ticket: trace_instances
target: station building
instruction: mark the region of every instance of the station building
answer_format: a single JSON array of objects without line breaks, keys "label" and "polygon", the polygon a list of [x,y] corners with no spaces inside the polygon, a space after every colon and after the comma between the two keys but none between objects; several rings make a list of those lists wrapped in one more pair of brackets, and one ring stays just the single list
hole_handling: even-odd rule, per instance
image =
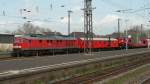
[{"label": "station building", "polygon": [[0,34],[0,52],[2,52],[7,51],[5,52],[9,51],[12,51],[13,47],[14,37],[14,35],[8,34]]}]

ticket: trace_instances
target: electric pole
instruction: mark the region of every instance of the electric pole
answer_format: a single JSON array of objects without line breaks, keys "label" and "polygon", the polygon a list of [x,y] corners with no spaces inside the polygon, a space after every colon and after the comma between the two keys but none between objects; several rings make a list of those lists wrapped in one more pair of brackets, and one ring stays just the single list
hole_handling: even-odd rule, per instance
[{"label": "electric pole", "polygon": [[126,25],[126,52],[128,49],[128,20],[129,22],[128,18],[126,21],[125,19]]},{"label": "electric pole", "polygon": [[[150,31],[148,29],[147,32],[147,48],[150,49]],[[147,25],[149,29],[149,27],[150,25]]]},{"label": "electric pole", "polygon": [[138,35],[139,31],[137,27],[136,29],[136,43],[140,42],[139,41],[139,33]]},{"label": "electric pole", "polygon": [[[70,10],[66,11],[68,12],[68,37],[70,37],[70,23],[71,19],[70,21],[72,11]],[[67,56],[69,52],[69,48],[67,48]],[[67,42],[67,45],[70,45],[70,42]]]},{"label": "electric pole", "polygon": [[141,24],[141,32],[139,33],[141,33],[140,37],[142,37],[143,31],[143,24]]},{"label": "electric pole", "polygon": [[150,47],[150,34],[148,30],[148,38],[147,43],[148,41],[147,46],[148,44],[148,50]]},{"label": "electric pole", "polygon": [[118,37],[119,39],[121,35],[120,32],[120,20],[122,19],[118,18]]},{"label": "electric pole", "polygon": [[70,34],[70,22],[71,20],[70,19],[72,11],[70,10],[68,10],[68,37]]},{"label": "electric pole", "polygon": [[89,53],[90,52],[91,52],[92,43],[93,37],[93,19],[92,15],[93,17],[92,12],[94,8],[92,8],[92,0],[84,0],[84,10],[83,8],[84,12],[84,26],[85,40],[85,52]]}]

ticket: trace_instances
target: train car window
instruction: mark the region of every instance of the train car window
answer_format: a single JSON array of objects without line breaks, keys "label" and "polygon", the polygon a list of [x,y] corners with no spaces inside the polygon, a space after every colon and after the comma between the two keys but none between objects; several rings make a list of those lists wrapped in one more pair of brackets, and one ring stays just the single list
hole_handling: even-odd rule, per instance
[{"label": "train car window", "polygon": [[104,42],[105,46],[107,43],[105,40]]},{"label": "train car window", "polygon": [[129,42],[131,42],[131,39],[129,39]]},{"label": "train car window", "polygon": [[52,40],[50,40],[50,43],[52,43]]},{"label": "train car window", "polygon": [[58,43],[59,43],[59,40],[55,41]]},{"label": "train car window", "polygon": [[48,43],[51,41],[47,40],[47,44]]},{"label": "train car window", "polygon": [[30,43],[33,41],[29,40],[29,44]]},{"label": "train car window", "polygon": [[60,43],[62,43],[62,40],[60,40]]},{"label": "train car window", "polygon": [[40,44],[42,41],[43,40],[39,40]]},{"label": "train car window", "polygon": [[23,42],[29,42],[29,40],[28,39],[24,39]]},{"label": "train car window", "polygon": [[146,41],[143,41],[143,44],[146,44]]},{"label": "train car window", "polygon": [[23,39],[18,39],[17,42],[22,43],[23,43]]},{"label": "train car window", "polygon": [[99,45],[100,44],[103,42],[99,41]]}]

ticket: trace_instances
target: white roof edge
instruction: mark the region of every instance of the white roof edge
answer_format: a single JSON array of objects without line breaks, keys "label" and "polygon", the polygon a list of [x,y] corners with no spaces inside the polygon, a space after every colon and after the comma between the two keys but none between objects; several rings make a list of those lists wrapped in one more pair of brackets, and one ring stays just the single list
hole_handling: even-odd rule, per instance
[{"label": "white roof edge", "polygon": [[[103,40],[107,41],[110,39],[109,38],[93,38],[93,40]],[[112,38],[111,37],[110,40],[116,40],[118,39]],[[84,40],[84,38],[79,38],[82,40]]]}]

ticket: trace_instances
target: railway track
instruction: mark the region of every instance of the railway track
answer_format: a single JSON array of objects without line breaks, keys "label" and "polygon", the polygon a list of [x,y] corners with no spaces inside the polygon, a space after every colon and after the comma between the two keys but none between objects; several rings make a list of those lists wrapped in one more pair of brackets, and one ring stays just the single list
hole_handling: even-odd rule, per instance
[{"label": "railway track", "polygon": [[[1,56],[0,61],[11,60],[23,59],[27,59],[29,57],[13,57],[9,56],[7,57],[2,57]],[[29,58],[31,58],[30,56]]]},{"label": "railway track", "polygon": [[105,70],[102,72],[95,72],[81,76],[79,76],[69,79],[62,81],[57,82],[54,84],[91,84],[95,83],[99,81],[101,81],[109,77],[110,77],[121,74],[122,73],[126,72],[142,65],[149,63],[150,61],[149,59],[144,59],[146,60],[139,61],[129,64],[124,65],[119,67],[113,68],[106,70]]},{"label": "railway track", "polygon": [[0,61],[6,60],[17,59],[16,57],[12,57],[11,54],[13,52],[0,52]]},{"label": "railway track", "polygon": [[150,84],[150,79],[148,80],[141,84]]},{"label": "railway track", "polygon": [[2,57],[1,56],[0,61],[6,60],[17,59],[16,57],[6,56],[8,57]]},{"label": "railway track", "polygon": [[147,79],[140,84],[150,84],[150,78]]},{"label": "railway track", "polygon": [[[26,58],[31,58],[38,57],[36,56],[27,56],[17,57],[13,57],[9,54],[11,54],[11,52],[6,52],[8,53],[0,53],[0,61],[7,60],[21,59]],[[119,55],[123,54],[127,54],[127,53],[126,51],[120,50],[114,50],[113,52],[109,51],[93,52],[93,54],[100,54],[102,57],[102,55],[106,56],[109,55],[107,56],[118,53],[117,55],[121,54]],[[136,49],[131,49],[127,51],[129,52],[128,53],[130,53],[133,52],[131,53],[136,52],[136,51],[139,52],[140,50],[145,51],[141,49],[134,50]],[[37,56],[39,57],[43,57],[54,56],[55,55],[46,55],[44,56]],[[57,56],[62,56],[60,55],[64,56],[66,54],[55,54],[56,57]],[[74,53],[70,54],[67,55],[72,55],[77,54],[79,53]],[[85,53],[81,53],[79,54],[84,54]],[[142,48],[146,50],[148,49]],[[114,52],[116,53],[113,53]],[[137,50],[138,50],[138,51],[137,51]]]}]

